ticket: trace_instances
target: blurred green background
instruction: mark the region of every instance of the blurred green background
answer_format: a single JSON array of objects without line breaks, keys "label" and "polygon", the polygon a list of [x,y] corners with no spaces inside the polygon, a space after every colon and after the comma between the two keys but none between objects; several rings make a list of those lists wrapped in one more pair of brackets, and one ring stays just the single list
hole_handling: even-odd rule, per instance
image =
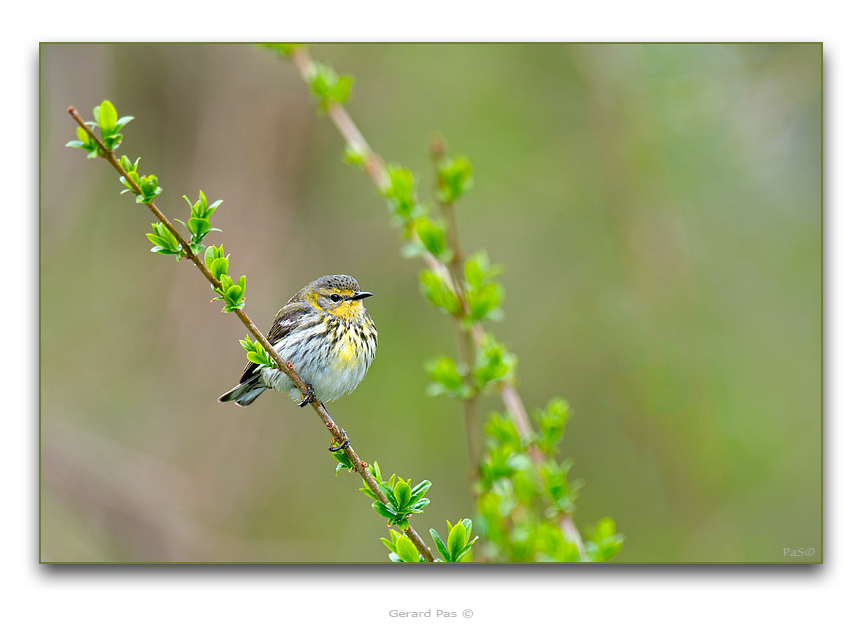
[{"label": "blurred green background", "polygon": [[[575,461],[569,477],[585,479],[574,520],[583,528],[608,515],[627,539],[616,562],[821,561],[822,47],[818,45],[327,44],[310,46],[312,56],[356,78],[349,111],[376,152],[417,172],[423,201],[432,200],[428,138],[442,132],[453,155],[465,154],[474,162],[475,188],[457,208],[462,244],[504,264],[505,319],[485,326],[518,355],[521,394],[529,409],[562,395],[574,409],[561,452]],[[327,273],[351,273],[376,296],[367,302],[381,336],[377,359],[358,391],[328,406],[365,460],[380,462],[384,473],[432,481],[429,507],[412,521],[421,534],[473,513],[460,405],[426,395],[425,361],[458,350],[453,324],[418,295],[416,259],[403,259],[383,201],[365,176],[342,162],[343,142],[328,119],[319,116],[294,66],[252,45],[42,45],[40,56],[40,245],[41,557],[44,561],[202,561],[389,562],[379,538],[388,534],[353,475],[334,475],[327,434],[315,414],[270,391],[247,410],[215,400],[235,384],[244,365],[242,324],[209,302],[213,292],[192,266],[149,253],[150,212],[125,195],[113,169],[63,145],[76,136],[66,108],[74,104],[88,120],[101,99],[112,99],[121,115],[134,115],[120,153],[142,157],[140,170],[160,176],[159,207],[172,218],[189,215],[182,194],[225,200],[213,220],[224,232],[209,236],[231,253],[231,274],[248,274],[247,313],[266,331],[276,310],[307,281]],[[783,549],[816,549],[809,559],[787,559]],[[482,399],[483,414],[501,407],[496,397]]]}]

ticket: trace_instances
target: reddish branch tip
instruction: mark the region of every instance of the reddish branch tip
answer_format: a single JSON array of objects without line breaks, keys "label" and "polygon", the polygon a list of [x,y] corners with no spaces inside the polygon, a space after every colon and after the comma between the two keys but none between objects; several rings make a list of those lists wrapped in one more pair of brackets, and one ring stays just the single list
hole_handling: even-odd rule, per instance
[{"label": "reddish branch tip", "polygon": [[445,153],[446,149],[444,139],[440,136],[434,136],[429,142],[429,150],[431,154],[434,158],[438,158],[442,157]]},{"label": "reddish branch tip", "polygon": [[78,113],[77,112],[74,106],[70,106],[67,110],[67,111],[70,115],[74,115]]}]

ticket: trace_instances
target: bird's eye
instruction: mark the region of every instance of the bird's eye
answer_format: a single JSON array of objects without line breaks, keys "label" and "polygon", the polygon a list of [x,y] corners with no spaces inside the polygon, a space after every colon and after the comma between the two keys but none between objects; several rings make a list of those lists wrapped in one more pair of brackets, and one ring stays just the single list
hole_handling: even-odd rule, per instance
[{"label": "bird's eye", "polygon": [[341,300],[341,296],[339,294],[335,293],[332,293],[330,297],[333,302],[338,302]]}]

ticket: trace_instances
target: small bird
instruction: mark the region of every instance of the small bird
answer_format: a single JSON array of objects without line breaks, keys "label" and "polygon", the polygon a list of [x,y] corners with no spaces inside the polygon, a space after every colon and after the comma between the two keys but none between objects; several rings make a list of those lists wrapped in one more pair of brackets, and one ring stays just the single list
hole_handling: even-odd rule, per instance
[{"label": "small bird", "polygon": [[[365,376],[376,354],[377,330],[362,301],[373,293],[361,291],[358,282],[352,276],[340,274],[323,276],[311,282],[292,297],[277,314],[267,338],[282,358],[292,364],[296,372],[304,382],[312,387],[315,398],[325,403],[353,391]],[[220,402],[234,402],[240,406],[248,406],[268,388],[286,393],[301,406],[309,401],[285,374],[277,370],[249,362],[241,376],[239,384],[219,398]]]}]

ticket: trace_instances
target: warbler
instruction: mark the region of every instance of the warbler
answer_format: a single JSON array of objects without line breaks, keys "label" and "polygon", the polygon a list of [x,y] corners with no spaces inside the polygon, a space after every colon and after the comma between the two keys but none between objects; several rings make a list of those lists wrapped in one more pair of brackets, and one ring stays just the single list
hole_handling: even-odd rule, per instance
[{"label": "warbler", "polygon": [[[267,338],[282,358],[291,363],[302,380],[312,388],[311,392],[321,403],[331,401],[353,391],[365,376],[376,354],[377,330],[362,300],[374,294],[360,290],[359,283],[351,276],[342,274],[323,276],[311,282],[297,293],[278,311]],[[222,402],[234,402],[240,406],[247,406],[268,389],[286,393],[302,407],[311,400],[311,395],[304,397],[291,380],[281,371],[249,362],[241,376],[239,384],[218,399]]]}]

